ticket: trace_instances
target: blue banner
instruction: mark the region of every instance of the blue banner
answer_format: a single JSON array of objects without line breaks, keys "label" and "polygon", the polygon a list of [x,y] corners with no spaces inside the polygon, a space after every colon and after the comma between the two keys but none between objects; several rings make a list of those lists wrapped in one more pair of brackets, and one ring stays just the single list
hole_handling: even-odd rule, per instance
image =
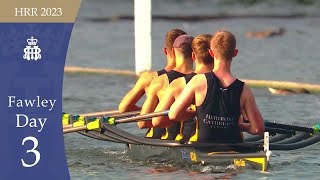
[{"label": "blue banner", "polygon": [[0,140],[1,144],[0,153],[0,179],[23,179],[34,180],[38,179],[55,180],[59,180],[70,179],[66,160],[61,118],[62,108],[62,87],[65,61],[70,37],[74,23],[0,23],[0,40],[1,44],[0,49],[0,109],[1,121]]}]

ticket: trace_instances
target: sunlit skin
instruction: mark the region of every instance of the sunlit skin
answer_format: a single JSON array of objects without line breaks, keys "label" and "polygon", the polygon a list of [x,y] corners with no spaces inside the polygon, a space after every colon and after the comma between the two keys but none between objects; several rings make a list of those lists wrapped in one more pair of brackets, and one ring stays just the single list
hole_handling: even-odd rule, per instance
[{"label": "sunlit skin", "polygon": [[[132,111],[141,110],[141,107],[137,106],[136,104],[147,91],[149,86],[150,86],[151,81],[157,77],[158,77],[157,72],[153,71],[147,71],[142,73],[134,86],[125,96],[122,100],[119,105],[119,111],[122,112],[128,112]],[[167,64],[165,68],[163,68],[167,71],[168,71],[172,70],[175,66],[175,61],[170,53],[169,54],[166,48],[163,49],[164,53],[167,58]]]},{"label": "sunlit skin", "polygon": [[[154,71],[147,71],[140,74],[141,75],[140,77],[133,88],[128,92],[122,100],[119,105],[119,110],[120,112],[124,112],[140,110],[142,108],[136,105],[136,104],[147,91],[151,82],[154,78],[158,76],[158,73]],[[163,51],[166,57],[167,61],[165,68],[164,68],[167,72],[172,70],[176,65],[175,59],[172,55],[172,52],[171,52],[174,41],[177,37],[187,33],[180,29],[172,29],[167,32],[167,33],[164,40],[164,47]]]},{"label": "sunlit skin", "polygon": [[[180,77],[172,82],[165,91],[164,95],[161,100],[157,106],[155,110],[155,112],[163,111],[169,109],[170,107],[179,96],[185,87],[186,86],[186,82],[184,77]],[[208,72],[212,70],[213,68],[213,59],[208,55],[209,57],[212,61],[208,63],[204,63],[202,59],[202,61],[197,60],[197,55],[193,50],[192,55],[192,59],[194,60],[196,68],[194,72],[197,74],[200,74]],[[169,120],[168,116],[159,116],[152,119],[152,123],[153,127],[169,127],[174,122]],[[208,47],[211,39],[207,40],[203,38],[202,37],[201,42],[202,43],[207,43]],[[191,112],[193,111],[189,111],[192,117],[196,116],[194,111],[192,116]],[[201,50],[205,51],[208,49],[202,49]],[[199,38],[201,38],[201,35],[199,35]],[[211,38],[211,34],[209,37]],[[185,118],[189,119],[188,117]],[[206,40],[205,42],[203,41]]]},{"label": "sunlit skin", "polygon": [[[153,79],[148,90],[146,94],[146,99],[143,105],[141,110],[141,114],[145,114],[149,113],[154,112],[155,109],[163,95],[165,90],[168,86],[169,85],[169,81],[166,75],[165,74],[160,76]],[[176,62],[176,66],[173,70],[186,74],[191,73],[193,70],[192,63],[186,63],[186,60],[179,51],[175,48],[173,48],[172,53],[173,57],[174,57]],[[139,128],[149,128],[153,127],[152,125],[152,121],[141,121],[137,123],[137,124]],[[188,61],[192,62],[192,60],[187,60]],[[191,59],[191,57],[187,57],[189,58]]]},{"label": "sunlit skin", "polygon": [[[194,76],[184,89],[178,99],[174,102],[170,108],[169,116],[170,120],[177,121],[182,120],[183,116],[188,112],[186,111],[192,103],[193,99],[195,99],[195,105],[198,106],[202,105],[206,96],[207,90],[207,83],[205,75],[200,74],[195,76]],[[244,111],[247,116],[250,123],[239,123],[240,129],[249,133],[254,134],[263,134],[264,130],[264,121],[258,108],[256,104],[255,99],[251,90],[245,83],[243,89],[240,99],[240,112]],[[220,81],[224,87],[227,87],[237,79],[233,76],[230,69],[231,67],[232,59],[222,59],[219,54],[215,54],[211,48],[209,51],[212,57],[214,57],[214,67],[213,71]],[[238,54],[238,50],[236,48],[233,52],[233,58]]]}]

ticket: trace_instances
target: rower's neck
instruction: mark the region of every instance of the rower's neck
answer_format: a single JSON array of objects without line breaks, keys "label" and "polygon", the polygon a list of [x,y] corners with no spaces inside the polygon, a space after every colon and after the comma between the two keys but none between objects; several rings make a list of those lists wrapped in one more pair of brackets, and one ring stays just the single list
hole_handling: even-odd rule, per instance
[{"label": "rower's neck", "polygon": [[213,63],[206,64],[202,63],[196,62],[196,68],[194,72],[197,74],[202,74],[213,70]]},{"label": "rower's neck", "polygon": [[176,68],[175,66],[174,70],[179,72],[182,73],[187,74],[192,72],[193,70],[193,65],[191,57],[190,58],[190,59],[185,58],[181,57],[177,57],[176,60]]},{"label": "rower's neck", "polygon": [[214,63],[214,67],[213,71],[219,80],[223,87],[227,87],[231,85],[236,79],[231,73],[231,64],[232,60],[227,61],[223,61],[217,60],[215,58]]},{"label": "rower's neck", "polygon": [[220,75],[227,74],[231,74],[231,64],[232,60],[227,61],[223,60],[214,59],[214,66],[213,71],[217,74],[222,74]]},{"label": "rower's neck", "polygon": [[167,64],[165,68],[164,69],[168,72],[175,68],[176,67],[176,63],[175,59],[173,59],[168,53],[167,58]]},{"label": "rower's neck", "polygon": [[168,72],[175,68],[176,64],[174,60],[171,58],[167,58],[167,64],[165,68],[164,69]]}]

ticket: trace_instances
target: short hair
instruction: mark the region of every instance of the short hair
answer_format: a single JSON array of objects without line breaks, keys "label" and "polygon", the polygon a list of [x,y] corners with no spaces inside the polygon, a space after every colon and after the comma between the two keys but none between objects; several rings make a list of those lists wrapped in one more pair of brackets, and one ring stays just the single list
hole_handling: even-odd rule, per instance
[{"label": "short hair", "polygon": [[213,58],[210,54],[209,52],[210,46],[210,42],[212,38],[212,35],[208,34],[201,34],[197,36],[196,36],[194,40],[192,42],[192,49],[195,54],[198,61],[204,63],[204,64],[208,64],[213,62]]},{"label": "short hair", "polygon": [[216,31],[218,32],[214,33],[212,40],[211,38],[211,43],[210,45],[213,52],[216,57],[219,58],[226,60],[228,60],[232,59],[234,51],[236,47],[236,39],[234,35],[230,32],[228,31],[223,30],[219,31]]},{"label": "short hair", "polygon": [[183,56],[185,58],[191,58],[192,56],[192,48],[190,43],[182,43],[181,45],[180,43],[180,48],[174,48],[175,50],[180,52]]},{"label": "short hair", "polygon": [[180,29],[170,29],[172,30],[168,31],[165,37],[165,49],[166,47],[167,51],[172,52],[173,44],[176,38],[181,35],[187,34],[187,33]]}]

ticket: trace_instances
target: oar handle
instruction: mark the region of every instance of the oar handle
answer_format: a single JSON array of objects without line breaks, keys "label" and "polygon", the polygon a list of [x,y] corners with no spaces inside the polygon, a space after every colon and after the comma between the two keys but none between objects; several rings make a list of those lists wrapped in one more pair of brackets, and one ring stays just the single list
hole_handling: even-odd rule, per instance
[{"label": "oar handle", "polygon": [[169,111],[170,110],[166,110],[164,111],[156,112],[140,115],[139,115],[132,117],[124,118],[115,120],[115,124],[126,123],[133,122],[146,119],[158,116],[164,116],[168,115]]}]

